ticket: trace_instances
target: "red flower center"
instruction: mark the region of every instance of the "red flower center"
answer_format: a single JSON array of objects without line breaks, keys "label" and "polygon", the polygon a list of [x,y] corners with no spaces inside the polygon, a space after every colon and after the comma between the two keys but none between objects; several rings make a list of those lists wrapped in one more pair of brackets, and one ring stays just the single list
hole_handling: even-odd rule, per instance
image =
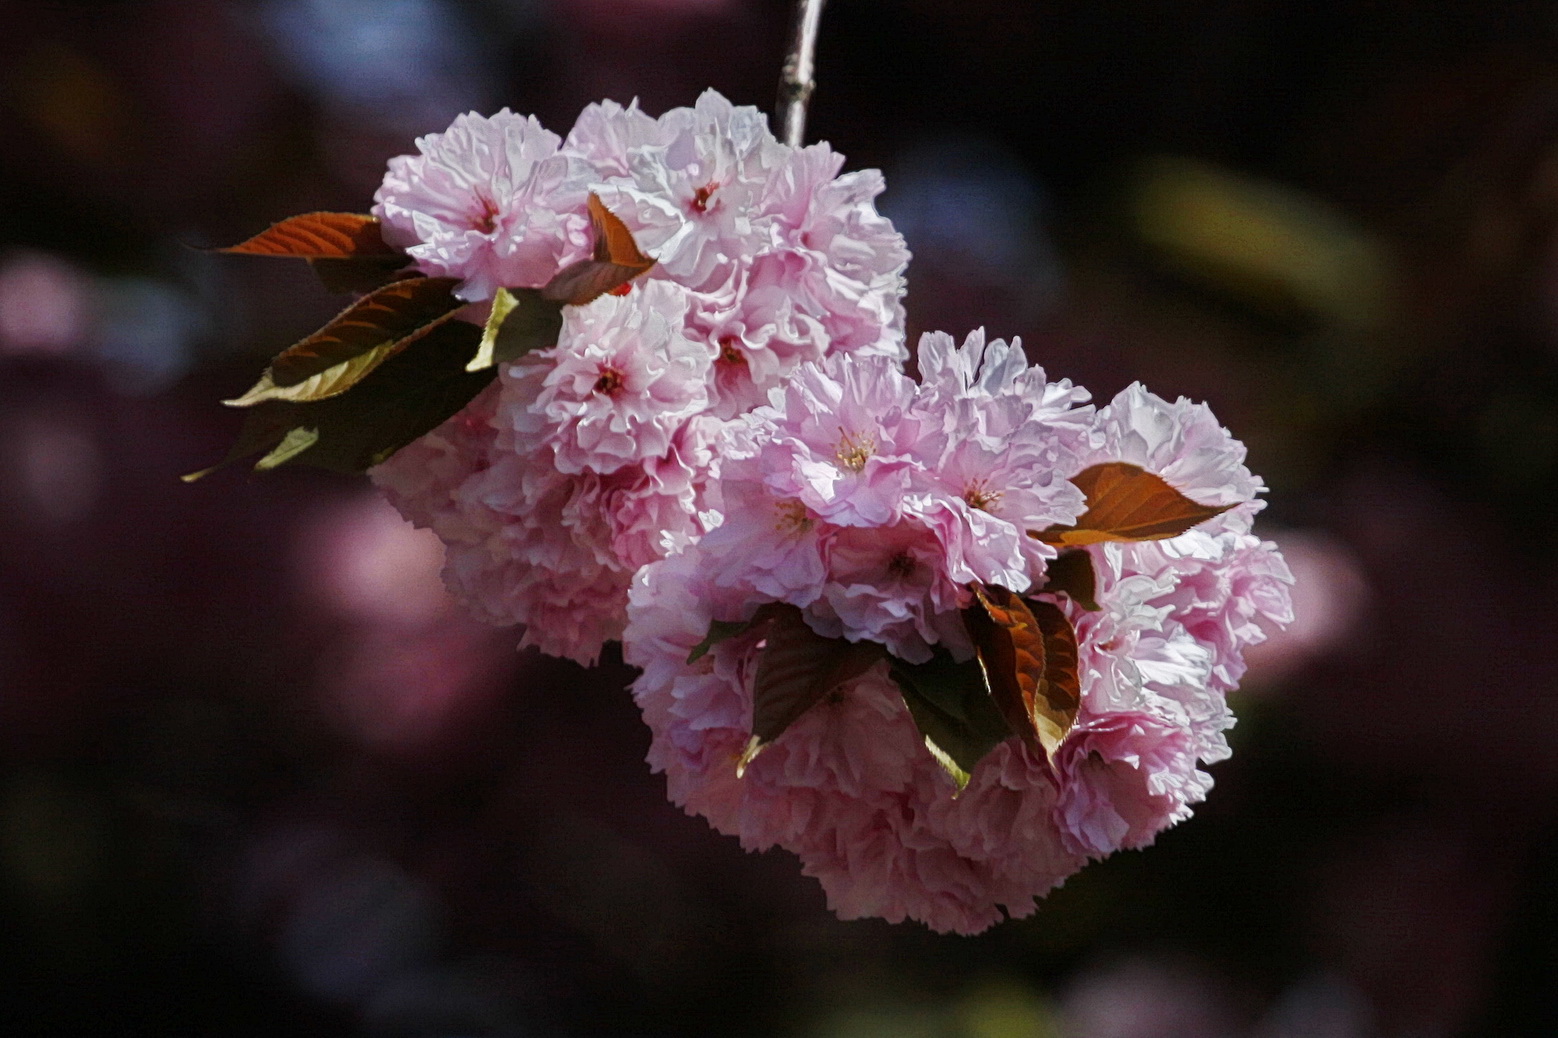
[{"label": "red flower center", "polygon": [[737,347],[737,339],[733,336],[724,336],[718,342],[720,349],[718,360],[721,364],[732,365],[737,365],[745,367],[747,363],[745,356]]},{"label": "red flower center", "polygon": [[593,388],[593,392],[613,396],[620,390],[623,384],[623,378],[621,372],[613,368],[603,368]]},{"label": "red flower center", "polygon": [[493,233],[496,228],[496,219],[499,214],[498,208],[494,202],[482,194],[478,193],[477,197],[481,204],[481,213],[473,217],[470,225],[472,229],[488,234]]}]

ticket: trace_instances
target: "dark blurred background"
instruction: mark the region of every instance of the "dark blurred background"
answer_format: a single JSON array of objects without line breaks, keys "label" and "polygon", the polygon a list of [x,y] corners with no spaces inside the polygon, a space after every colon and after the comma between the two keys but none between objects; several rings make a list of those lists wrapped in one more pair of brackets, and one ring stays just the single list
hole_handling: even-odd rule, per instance
[{"label": "dark blurred background", "polygon": [[467,622],[441,595],[438,545],[403,524],[361,481],[301,471],[177,481],[221,456],[238,418],[216,402],[246,387],[264,359],[335,311],[305,268],[205,253],[302,210],[366,210],[387,159],[462,111],[514,107],[564,134],[585,102],[636,97],[655,114],[713,88],[769,108],[789,22],[784,0],[103,0],[0,4],[0,1032],[6,1035],[793,1036],[800,1038],[1420,1038],[1558,1034],[1558,89],[1558,9],[1541,2],[833,0],[824,22],[811,134],[889,177],[881,205],[910,241],[910,329],[1021,335],[1032,358],[1106,398],[1131,381],[1210,402],[1273,488],[1263,523],[1299,574],[1297,624],[1253,656],[1230,760],[1194,821],[1075,877],[1033,916],[971,940],[834,917],[788,855],[752,856],[666,803],[616,659],[591,672],[512,649],[517,636]]}]

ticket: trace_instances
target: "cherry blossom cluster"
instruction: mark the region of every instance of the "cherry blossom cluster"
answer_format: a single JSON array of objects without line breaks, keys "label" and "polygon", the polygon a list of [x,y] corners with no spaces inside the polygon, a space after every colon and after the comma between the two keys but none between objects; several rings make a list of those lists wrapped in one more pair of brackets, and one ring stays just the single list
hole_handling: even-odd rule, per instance
[{"label": "cherry blossom cluster", "polygon": [[[1135,385],[1100,410],[1082,406],[1086,393],[1027,366],[1020,348],[974,334],[960,350],[939,333],[922,340],[918,386],[880,358],[839,356],[802,368],[785,389],[728,431],[723,449],[724,522],[691,547],[645,569],[634,587],[624,645],[628,659],[644,670],[633,691],[654,736],[649,761],[667,776],[671,799],[756,851],[779,845],[797,854],[842,918],[916,919],[940,931],[977,932],[1003,917],[1031,914],[1039,897],[1091,859],[1146,845],[1205,796],[1212,780],[1198,765],[1226,757],[1227,693],[1242,674],[1242,649],[1265,638],[1261,625],[1290,621],[1289,574],[1274,546],[1248,533],[1261,486],[1243,465],[1244,452],[1202,405],[1166,402]],[[927,746],[890,672],[895,661],[925,661],[937,645],[963,660],[974,654],[960,618],[976,582],[1048,597],[1064,611],[1077,636],[1081,710],[1051,759],[1013,735],[978,762],[962,792]],[[1185,534],[1165,540],[1087,546],[1096,579],[1094,609],[1044,589],[1055,549],[1027,533],[1076,521],[1084,500],[1067,478],[1100,460],[1135,463],[1206,504],[1233,507]],[[689,663],[713,623],[744,620],[772,600],[794,604],[816,633],[884,644],[890,656],[830,693],[755,757],[749,752],[753,679],[763,648],[760,629],[727,639]]]},{"label": "cherry blossom cluster", "polygon": [[712,445],[723,423],[759,404],[800,365],[837,352],[902,360],[904,241],[873,206],[884,185],[876,170],[839,174],[843,159],[825,144],[793,149],[774,140],[763,114],[710,93],[659,118],[609,102],[587,107],[565,140],[519,114],[461,115],[447,131],[417,140],[418,154],[393,159],[373,209],[387,244],[403,250],[422,274],[460,279],[455,293],[479,320],[499,289],[543,286],[561,269],[591,254],[588,199],[593,193],[657,262],[623,294],[568,308],[557,345],[513,365],[458,417],[378,467],[373,476],[406,516],[437,531],[448,545],[447,584],[477,615],[499,624],[526,624],[525,643],[587,663],[621,633],[628,586],[638,568],[692,543],[718,520],[718,461]]},{"label": "cherry blossom cluster", "polygon": [[[463,411],[374,470],[373,477],[402,512],[446,542],[445,582],[481,618],[525,627],[524,644],[589,663],[614,639],[641,673],[632,691],[653,734],[649,758],[675,802],[754,850],[780,846],[796,854],[842,918],[916,919],[937,930],[969,933],[1035,910],[1035,900],[1092,859],[1143,845],[1188,816],[1212,784],[1202,766],[1227,757],[1228,694],[1243,676],[1243,650],[1291,619],[1290,574],[1275,547],[1250,533],[1262,486],[1244,465],[1244,450],[1201,404],[1165,401],[1134,385],[1099,409],[1084,390],[1029,365],[1019,343],[930,333],[919,344],[918,381],[905,374],[903,240],[872,205],[883,184],[875,170],[840,175],[841,159],[824,144],[795,149],[775,141],[762,114],[710,94],[658,118],[610,103],[590,106],[564,140],[524,116],[465,116],[392,163],[374,208],[385,239],[427,276],[453,278],[470,320],[483,321],[502,289],[537,288],[592,253],[591,206],[605,206],[655,265],[593,301],[563,307],[558,342],[509,364]],[[986,726],[950,751],[911,703],[915,675],[956,672],[990,703],[999,699],[996,654],[978,626],[997,617],[988,595],[1035,604],[1022,639],[1056,638],[1054,660],[1007,676],[1032,701],[1052,679],[1072,697],[1045,716],[1052,729]],[[758,688],[775,655],[778,608],[795,629],[859,663],[808,694],[783,724],[763,734]],[[1088,474],[1130,472],[1185,522],[1103,520]]]}]

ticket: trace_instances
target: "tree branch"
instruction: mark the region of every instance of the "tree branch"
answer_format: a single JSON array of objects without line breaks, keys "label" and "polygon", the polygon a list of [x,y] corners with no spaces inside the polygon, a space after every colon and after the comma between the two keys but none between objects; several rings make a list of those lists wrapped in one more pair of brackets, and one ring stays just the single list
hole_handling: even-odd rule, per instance
[{"label": "tree branch", "polygon": [[797,147],[803,144],[808,104],[815,85],[815,50],[821,15],[825,0],[797,0],[793,36],[784,64],[779,87],[776,115],[781,124],[779,136],[787,144]]}]

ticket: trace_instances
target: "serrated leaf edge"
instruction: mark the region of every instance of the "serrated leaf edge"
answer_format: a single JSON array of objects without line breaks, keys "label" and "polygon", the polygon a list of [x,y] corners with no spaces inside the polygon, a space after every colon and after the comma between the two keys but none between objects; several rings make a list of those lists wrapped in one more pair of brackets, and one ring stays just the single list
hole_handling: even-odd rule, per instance
[{"label": "serrated leaf edge", "polygon": [[506,287],[499,287],[494,294],[491,311],[484,326],[483,333],[477,353],[466,366],[465,371],[473,373],[491,367],[495,364],[495,349],[498,336],[504,322],[518,304],[518,297]]}]

